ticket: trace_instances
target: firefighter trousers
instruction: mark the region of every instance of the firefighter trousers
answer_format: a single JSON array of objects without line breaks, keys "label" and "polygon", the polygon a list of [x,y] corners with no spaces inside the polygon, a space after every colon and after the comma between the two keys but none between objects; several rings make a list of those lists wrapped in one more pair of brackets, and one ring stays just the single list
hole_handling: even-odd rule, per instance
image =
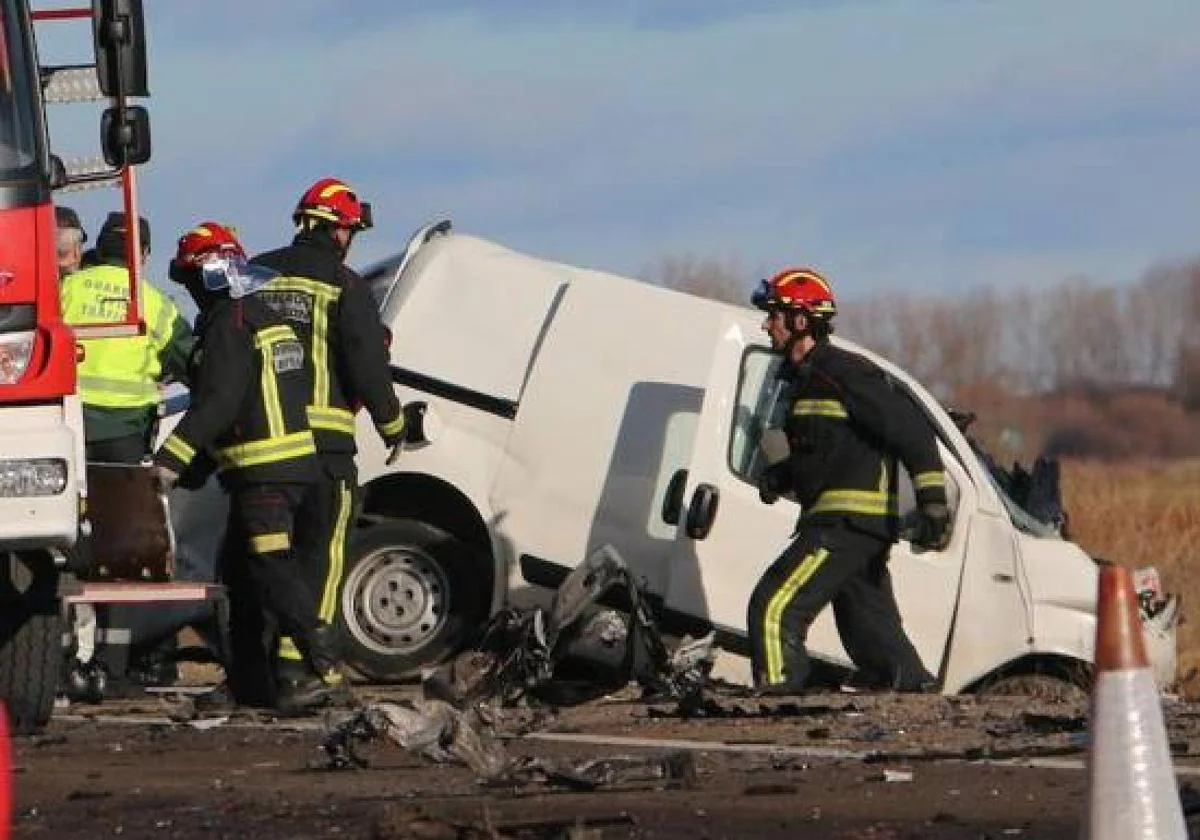
[{"label": "firefighter trousers", "polygon": [[844,647],[857,668],[856,681],[868,686],[919,691],[933,682],[903,628],[887,567],[889,541],[840,525],[802,525],[800,532],[779,558],[766,570],[750,597],[748,621],[755,685],[787,690],[804,688],[812,667],[804,646],[810,626],[823,608],[832,603],[836,624]]},{"label": "firefighter trousers", "polygon": [[[296,534],[296,557],[301,577],[314,599],[319,621],[335,625],[350,531],[354,522],[358,475],[351,455],[339,456],[322,455],[318,481],[310,485],[297,513]],[[291,637],[285,634],[280,640],[278,648],[279,667],[284,671],[292,670],[301,660],[300,651]]]},{"label": "firefighter trousers", "polygon": [[274,706],[275,688],[271,658],[268,653],[277,631],[295,639],[302,650],[309,651],[311,635],[319,625],[315,600],[301,575],[296,550],[298,512],[310,488],[306,484],[255,484],[233,489],[222,558],[222,578],[229,587],[231,656],[229,681],[235,697],[243,705]]}]

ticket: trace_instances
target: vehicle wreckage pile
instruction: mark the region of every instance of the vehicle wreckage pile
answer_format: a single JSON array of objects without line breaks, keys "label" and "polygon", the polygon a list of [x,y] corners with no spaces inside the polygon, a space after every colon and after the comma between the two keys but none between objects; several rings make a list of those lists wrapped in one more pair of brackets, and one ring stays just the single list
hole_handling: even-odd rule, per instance
[{"label": "vehicle wreckage pile", "polygon": [[[1007,715],[972,697],[931,697],[919,712],[890,694],[824,694],[791,699],[756,697],[750,690],[710,679],[715,656],[713,633],[697,640],[687,636],[672,650],[659,632],[641,591],[618,553],[606,545],[565,578],[548,609],[508,609],[496,615],[474,647],[423,675],[420,698],[366,703],[353,711],[327,716],[323,766],[329,769],[363,768],[370,764],[359,748],[373,741],[387,741],[435,762],[464,764],[485,784],[516,787],[539,783],[581,791],[638,780],[687,785],[694,771],[690,753],[673,750],[563,764],[539,757],[511,758],[503,742],[515,736],[554,737],[543,731],[563,707],[577,708],[586,719],[588,702],[605,697],[638,700],[647,721],[703,719],[727,724],[737,741],[736,727],[757,724],[765,737],[775,723],[809,723],[801,732],[808,746],[792,748],[797,757],[847,759],[872,764],[941,760],[1010,760],[1081,756],[1088,746],[1083,692],[1076,692],[1074,707],[1050,697],[1044,709],[1033,697]],[[939,743],[908,743],[905,731],[923,727],[940,730]],[[1185,733],[1175,747],[1188,754]],[[650,738],[641,747],[656,746]]]},{"label": "vehicle wreckage pile", "polygon": [[[505,609],[492,619],[477,645],[423,676],[423,701],[368,703],[348,714],[332,717],[324,743],[330,769],[366,766],[357,746],[381,738],[438,762],[454,760],[469,766],[482,780],[503,784],[550,781],[585,790],[621,779],[656,779],[686,782],[693,771],[689,754],[595,759],[568,766],[541,759],[511,760],[493,732],[505,709],[526,699],[551,705],[573,705],[637,683],[644,698],[692,703],[708,684],[715,653],[712,634],[696,641],[687,636],[672,652],[658,630],[643,597],[626,564],[612,547],[604,546],[573,571],[558,588],[549,609]],[[615,601],[624,609],[602,609],[599,603]]]}]

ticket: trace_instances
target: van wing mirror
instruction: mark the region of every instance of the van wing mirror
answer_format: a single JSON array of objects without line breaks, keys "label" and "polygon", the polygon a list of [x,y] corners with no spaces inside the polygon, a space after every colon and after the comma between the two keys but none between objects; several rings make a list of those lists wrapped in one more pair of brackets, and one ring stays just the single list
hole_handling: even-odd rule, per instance
[{"label": "van wing mirror", "polygon": [[146,44],[142,0],[92,0],[92,14],[97,74],[101,91],[108,97],[149,97]]},{"label": "van wing mirror", "polygon": [[151,145],[149,115],[145,108],[138,106],[114,106],[106,109],[103,114],[101,123],[102,145],[105,161],[111,166],[116,168],[140,165],[149,160],[151,153]]}]

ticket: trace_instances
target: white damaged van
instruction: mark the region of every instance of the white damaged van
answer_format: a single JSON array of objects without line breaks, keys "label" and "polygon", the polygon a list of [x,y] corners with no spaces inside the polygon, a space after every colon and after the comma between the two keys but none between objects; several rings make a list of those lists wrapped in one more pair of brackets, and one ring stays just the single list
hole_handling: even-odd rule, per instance
[{"label": "white damaged van", "polygon": [[[393,376],[401,401],[426,401],[442,429],[432,443],[406,451],[394,465],[362,412],[358,439],[363,511],[346,564],[340,606],[348,660],[368,679],[395,680],[453,651],[503,605],[544,600],[573,567],[606,542],[614,546],[641,581],[666,632],[716,631],[717,645],[734,654],[746,653],[746,604],[760,574],[786,544],[800,511],[786,498],[770,507],[759,502],[755,478],[764,465],[764,435],[779,389],[759,313],[605,273],[544,261],[456,231],[445,221],[417,231],[404,252],[365,271],[390,332]],[[886,368],[924,411],[938,432],[955,516],[952,542],[943,552],[919,551],[903,540],[892,551],[890,568],[906,631],[944,694],[1033,679],[1082,683],[1092,659],[1098,573],[1096,561],[1028,515],[1005,495],[946,410],[911,376],[861,347],[834,339]],[[1149,586],[1144,616],[1156,676],[1161,686],[1174,681],[1178,604]],[[838,669],[852,668],[827,609],[812,627],[807,644],[814,657]],[[913,506],[911,487],[901,493],[902,514]]]}]

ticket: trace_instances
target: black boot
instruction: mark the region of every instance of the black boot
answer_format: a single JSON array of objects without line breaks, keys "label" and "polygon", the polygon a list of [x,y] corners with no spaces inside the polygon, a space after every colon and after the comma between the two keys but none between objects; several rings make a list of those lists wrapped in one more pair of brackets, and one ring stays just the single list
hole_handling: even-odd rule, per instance
[{"label": "black boot", "polygon": [[315,672],[330,690],[330,699],[332,703],[341,704],[353,702],[353,698],[340,656],[340,635],[336,627],[322,622],[312,633],[309,641],[308,658]]},{"label": "black boot", "polygon": [[66,694],[69,700],[76,702],[83,702],[97,704],[103,701],[108,685],[108,674],[103,665],[93,658],[89,663],[83,663],[73,658],[68,669],[66,684]]},{"label": "black boot", "polygon": [[320,623],[308,634],[308,638],[301,645],[302,651],[307,659],[318,674],[324,674],[329,671],[340,668],[339,636],[336,628],[326,623]]},{"label": "black boot", "polygon": [[280,666],[276,709],[283,715],[302,715],[330,705],[346,705],[354,703],[337,651],[338,631],[333,626],[322,623],[309,633],[306,639],[298,640],[306,665],[290,664]]},{"label": "black boot", "polygon": [[280,676],[277,683],[276,710],[281,716],[290,717],[311,714],[331,704],[331,688],[320,678],[314,674],[307,673],[296,677]]}]

